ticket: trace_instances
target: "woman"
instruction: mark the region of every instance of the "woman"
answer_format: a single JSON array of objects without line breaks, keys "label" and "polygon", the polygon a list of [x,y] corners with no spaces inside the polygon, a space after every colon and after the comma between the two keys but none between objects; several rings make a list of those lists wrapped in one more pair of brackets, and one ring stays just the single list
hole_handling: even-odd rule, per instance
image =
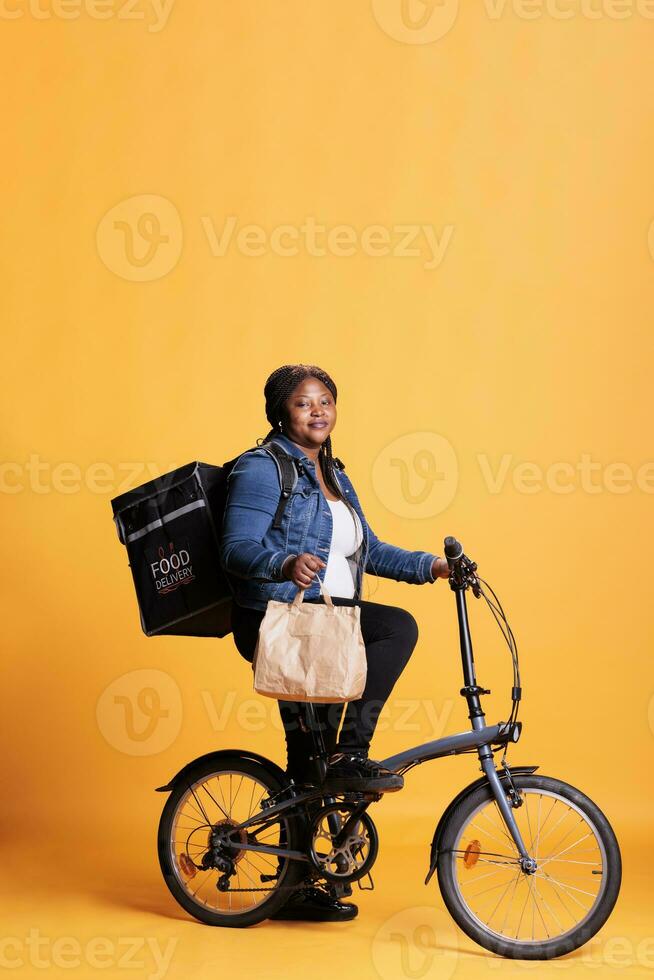
[{"label": "woman", "polygon": [[[379,540],[368,525],[355,491],[340,461],[332,455],[331,435],[336,423],[337,388],[328,374],[314,365],[283,365],[271,374],[265,385],[266,414],[272,428],[259,445],[274,440],[297,461],[298,481],[286,505],[280,529],[271,527],[281,493],[276,462],[264,448],[242,454],[229,475],[220,554],[234,594],[232,621],[234,640],[241,655],[251,663],[261,622],[269,599],[291,602],[300,588],[306,590],[303,602],[322,602],[320,579],[336,604],[359,604],[361,630],[366,649],[367,679],[362,698],[348,703],[339,734],[343,704],[315,705],[316,717],[331,756],[324,788],[335,793],[351,790],[393,791],[402,788],[403,778],[367,757],[379,714],[416,645],[419,630],[413,615],[401,608],[360,599],[364,572],[415,584],[431,583],[450,574],[447,561],[429,552],[405,550]],[[287,775],[299,784],[316,779],[310,757],[313,744],[297,702],[278,701],[287,745]],[[352,918],[357,907],[330,900],[317,904],[316,896],[299,893],[301,909],[293,918]]]}]

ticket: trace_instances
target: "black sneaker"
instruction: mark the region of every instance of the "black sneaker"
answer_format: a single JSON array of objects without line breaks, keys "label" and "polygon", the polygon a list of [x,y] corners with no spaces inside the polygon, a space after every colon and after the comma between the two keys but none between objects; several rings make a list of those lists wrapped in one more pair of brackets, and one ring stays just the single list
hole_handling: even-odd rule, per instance
[{"label": "black sneaker", "polygon": [[365,751],[357,750],[336,752],[330,759],[323,789],[337,793],[344,792],[376,792],[380,793],[397,791],[403,788],[404,782],[402,775],[393,772],[378,762],[368,759]]},{"label": "black sneaker", "polygon": [[291,893],[287,902],[275,913],[269,917],[276,920],[300,921],[348,921],[356,917],[358,913],[358,907],[353,903],[340,902],[328,889],[314,886],[308,886]]}]

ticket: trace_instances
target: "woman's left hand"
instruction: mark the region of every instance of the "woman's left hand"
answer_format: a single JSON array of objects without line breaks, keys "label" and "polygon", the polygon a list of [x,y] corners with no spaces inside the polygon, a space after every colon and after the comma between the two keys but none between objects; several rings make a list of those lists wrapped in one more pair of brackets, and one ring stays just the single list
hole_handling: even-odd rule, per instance
[{"label": "woman's left hand", "polygon": [[432,575],[435,580],[439,578],[448,578],[450,575],[450,568],[446,559],[444,558],[436,558],[432,564],[431,569]]}]

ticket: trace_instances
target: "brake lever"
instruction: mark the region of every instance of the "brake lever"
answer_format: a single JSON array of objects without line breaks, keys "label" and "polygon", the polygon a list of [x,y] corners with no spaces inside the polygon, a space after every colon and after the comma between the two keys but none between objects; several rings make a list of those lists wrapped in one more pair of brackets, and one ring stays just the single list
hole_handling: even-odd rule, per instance
[{"label": "brake lever", "polygon": [[465,586],[470,586],[474,596],[477,598],[481,598],[481,586],[476,574],[477,564],[464,554],[462,554],[458,562],[458,567],[456,577],[456,581]]}]

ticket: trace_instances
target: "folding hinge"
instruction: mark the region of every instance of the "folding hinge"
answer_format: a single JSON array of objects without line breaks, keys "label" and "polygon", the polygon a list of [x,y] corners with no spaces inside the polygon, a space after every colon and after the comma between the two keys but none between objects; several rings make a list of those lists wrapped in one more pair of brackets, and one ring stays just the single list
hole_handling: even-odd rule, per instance
[{"label": "folding hinge", "polygon": [[468,685],[461,688],[460,694],[464,696],[473,695],[488,694],[492,693],[490,689],[485,689],[477,685]]}]

